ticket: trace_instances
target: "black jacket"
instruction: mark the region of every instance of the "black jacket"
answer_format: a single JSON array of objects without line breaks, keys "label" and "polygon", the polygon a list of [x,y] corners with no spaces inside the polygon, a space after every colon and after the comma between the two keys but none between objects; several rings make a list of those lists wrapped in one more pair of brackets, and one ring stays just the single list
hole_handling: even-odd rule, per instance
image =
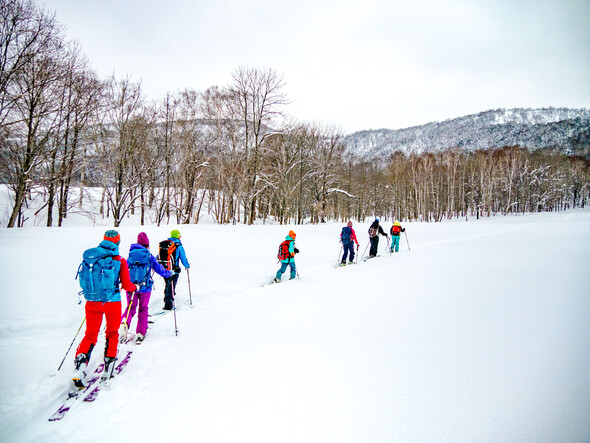
[{"label": "black jacket", "polygon": [[379,223],[379,221],[375,220],[372,224],[369,229],[369,234],[370,236],[370,232],[373,228],[376,230],[377,234],[380,234],[387,237],[387,235],[383,230]]}]

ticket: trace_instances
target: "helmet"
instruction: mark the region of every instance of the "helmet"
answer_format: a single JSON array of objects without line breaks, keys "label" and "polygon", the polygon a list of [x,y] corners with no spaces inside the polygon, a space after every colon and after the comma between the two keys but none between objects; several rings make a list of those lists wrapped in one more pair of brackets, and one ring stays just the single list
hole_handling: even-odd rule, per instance
[{"label": "helmet", "polygon": [[375,221],[380,221],[380,219],[381,218],[377,217],[376,216]]}]

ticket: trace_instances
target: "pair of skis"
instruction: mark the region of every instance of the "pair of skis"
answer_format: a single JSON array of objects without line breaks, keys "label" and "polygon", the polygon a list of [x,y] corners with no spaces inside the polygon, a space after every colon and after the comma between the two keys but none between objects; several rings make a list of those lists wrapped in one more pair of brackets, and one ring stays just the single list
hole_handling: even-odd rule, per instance
[{"label": "pair of skis", "polygon": [[[49,417],[49,421],[59,421],[74,407],[84,402],[93,402],[98,396],[101,390],[110,384],[111,380],[101,380],[105,367],[102,362],[87,380],[85,387],[80,390],[69,392],[67,398],[54,414]],[[113,371],[113,376],[119,375],[128,364],[134,349],[130,347],[126,352],[123,358],[115,367]]]}]

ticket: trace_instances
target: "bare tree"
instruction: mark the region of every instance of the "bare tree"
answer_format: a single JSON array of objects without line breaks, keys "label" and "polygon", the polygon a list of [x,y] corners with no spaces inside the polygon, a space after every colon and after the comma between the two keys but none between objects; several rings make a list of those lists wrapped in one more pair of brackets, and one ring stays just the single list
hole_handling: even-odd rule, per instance
[{"label": "bare tree", "polygon": [[232,73],[233,83],[230,87],[231,95],[236,104],[235,110],[243,124],[243,144],[246,155],[248,184],[246,190],[245,207],[247,215],[246,222],[252,224],[256,216],[256,202],[258,187],[259,169],[262,147],[265,140],[273,131],[272,127],[282,115],[282,107],[289,102],[282,91],[284,86],[283,77],[273,70],[263,70],[241,67]]},{"label": "bare tree", "polygon": [[134,83],[128,78],[120,80],[112,78],[107,91],[108,108],[105,120],[102,125],[102,157],[106,167],[103,172],[103,178],[105,197],[113,213],[115,227],[119,226],[122,220],[132,209],[136,199],[140,197],[137,192],[138,182],[136,173],[133,169],[134,159],[139,153],[149,127],[145,119],[141,91],[141,83]]}]

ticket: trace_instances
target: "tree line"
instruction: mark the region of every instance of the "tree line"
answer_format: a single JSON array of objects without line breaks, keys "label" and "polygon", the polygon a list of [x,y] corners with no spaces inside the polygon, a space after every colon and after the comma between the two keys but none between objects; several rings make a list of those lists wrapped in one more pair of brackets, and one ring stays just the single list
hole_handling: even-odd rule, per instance
[{"label": "tree line", "polygon": [[413,154],[393,153],[389,158],[367,159],[347,149],[340,129],[320,124],[291,121],[285,113],[290,102],[284,93],[284,78],[275,71],[241,67],[233,71],[230,85],[211,87],[202,92],[189,89],[170,94],[156,102],[145,99],[140,83],[128,78],[99,79],[77,45],[66,40],[54,16],[40,9],[30,0],[1,1],[0,72],[0,177],[12,190],[12,206],[6,226],[22,226],[26,220],[26,207],[36,192],[42,194],[48,226],[61,225],[71,210],[82,206],[89,188],[101,189],[99,213],[113,218],[116,227],[130,214],[139,213],[141,223],[196,223],[206,210],[219,223],[252,223],[269,220],[285,223],[317,223],[332,219],[363,219],[377,215],[404,220],[438,221],[445,218],[564,209],[588,204],[590,187],[590,167],[586,159],[548,151],[530,151],[516,147],[467,152],[456,149],[435,153]]}]

